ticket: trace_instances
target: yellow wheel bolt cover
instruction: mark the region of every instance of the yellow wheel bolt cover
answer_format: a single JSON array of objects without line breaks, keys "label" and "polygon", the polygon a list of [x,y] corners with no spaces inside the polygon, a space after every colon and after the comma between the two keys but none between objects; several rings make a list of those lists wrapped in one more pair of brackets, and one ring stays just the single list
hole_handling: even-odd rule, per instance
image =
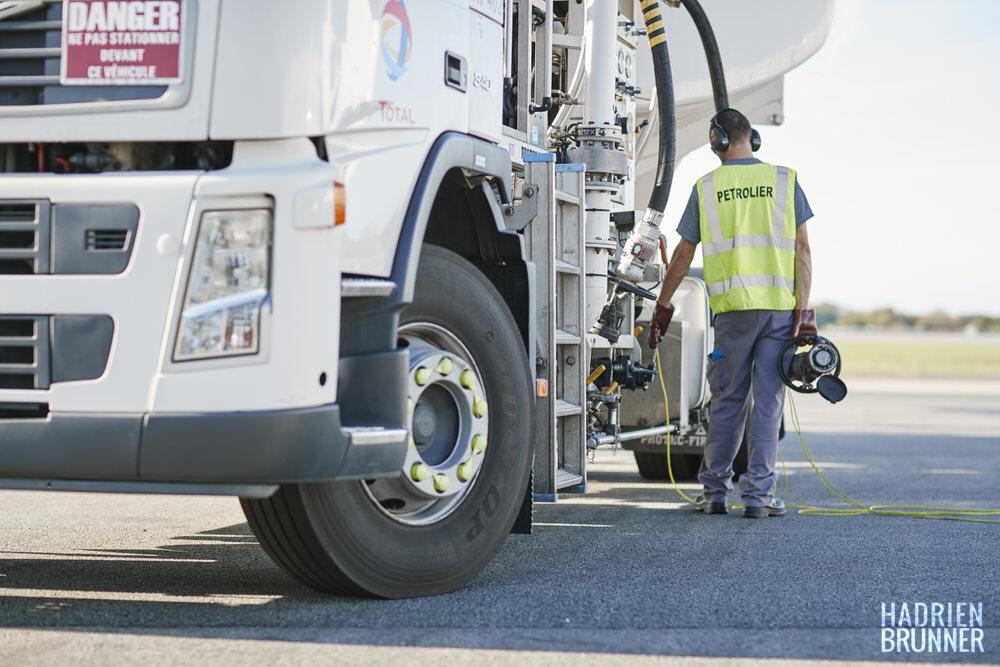
[{"label": "yellow wheel bolt cover", "polygon": [[431,375],[431,370],[425,367],[421,367],[417,369],[415,375],[415,379],[416,383],[420,386],[425,386],[430,379]]},{"label": "yellow wheel bolt cover", "polygon": [[418,482],[425,480],[430,476],[430,472],[427,466],[422,463],[417,463],[412,466],[410,471],[412,479]]},{"label": "yellow wheel bolt cover", "polygon": [[471,461],[467,461],[460,464],[457,469],[457,475],[460,481],[467,481],[472,477],[473,467]]},{"label": "yellow wheel bolt cover", "polygon": [[415,408],[415,403],[412,398],[408,398],[407,405],[407,412],[408,416],[412,416]]},{"label": "yellow wheel bolt cover", "polygon": [[444,492],[448,489],[449,485],[449,480],[447,476],[443,474],[434,474],[434,485],[435,489],[439,492]]},{"label": "yellow wheel bolt cover", "polygon": [[461,373],[460,378],[460,382],[463,387],[467,389],[473,389],[475,385],[475,373],[471,370],[466,370]]},{"label": "yellow wheel bolt cover", "polygon": [[487,444],[487,440],[485,436],[481,435],[477,435],[473,437],[471,445],[472,445],[472,450],[474,454],[479,454],[485,449]]},{"label": "yellow wheel bolt cover", "polygon": [[435,370],[443,376],[449,375],[453,369],[453,363],[449,358],[445,357],[441,359],[441,360]]},{"label": "yellow wheel bolt cover", "polygon": [[486,414],[487,410],[487,404],[486,400],[478,396],[475,396],[473,404],[473,414],[477,417],[482,417]]}]

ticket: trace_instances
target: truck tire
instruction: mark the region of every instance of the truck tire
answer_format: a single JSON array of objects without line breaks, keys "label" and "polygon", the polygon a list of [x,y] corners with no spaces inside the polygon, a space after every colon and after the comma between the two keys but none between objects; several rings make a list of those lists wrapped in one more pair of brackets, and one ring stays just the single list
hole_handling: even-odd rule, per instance
[{"label": "truck tire", "polygon": [[[645,479],[662,481],[670,479],[668,467],[668,456],[666,452],[647,452],[635,451],[634,453],[640,476]],[[687,481],[696,480],[702,456],[698,454],[690,454],[676,453],[669,456],[669,463],[672,469],[674,481]]]},{"label": "truck tire", "polygon": [[[375,480],[283,485],[268,499],[240,499],[247,520],[265,550],[281,567],[308,586],[333,593],[391,598],[417,597],[450,592],[464,585],[479,573],[501,547],[517,515],[528,484],[532,450],[530,427],[533,404],[528,360],[519,330],[498,291],[475,267],[454,252],[426,245],[421,255],[413,303],[401,315],[399,340],[410,348],[410,369],[411,445],[399,477]],[[417,463],[427,466],[419,476],[412,471]]]}]

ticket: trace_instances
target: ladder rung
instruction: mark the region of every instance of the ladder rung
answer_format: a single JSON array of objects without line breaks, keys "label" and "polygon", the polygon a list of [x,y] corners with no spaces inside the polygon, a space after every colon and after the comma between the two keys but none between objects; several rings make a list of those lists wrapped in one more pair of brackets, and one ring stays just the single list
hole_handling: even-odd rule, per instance
[{"label": "ladder rung", "polygon": [[582,37],[576,35],[554,34],[552,38],[554,47],[559,48],[582,49]]},{"label": "ladder rung", "polygon": [[579,344],[581,340],[580,336],[571,333],[561,329],[557,329],[555,333],[555,341],[557,345]]},{"label": "ladder rung", "polygon": [[588,239],[585,244],[587,248],[591,248],[604,249],[614,251],[617,247],[617,243],[613,240],[602,241],[597,239]]},{"label": "ladder rung", "polygon": [[555,197],[557,201],[579,206],[581,203],[581,197],[564,191],[556,190],[555,193]]},{"label": "ladder rung", "polygon": [[573,274],[580,275],[580,267],[569,263],[563,260],[555,259],[555,265],[556,271],[560,273]]},{"label": "ladder rung", "polygon": [[574,473],[560,467],[556,472],[556,488],[559,489],[578,485],[582,483],[583,479],[582,475]]},{"label": "ladder rung", "polygon": [[561,399],[556,399],[555,412],[557,417],[567,416],[580,414],[582,410],[581,406]]}]

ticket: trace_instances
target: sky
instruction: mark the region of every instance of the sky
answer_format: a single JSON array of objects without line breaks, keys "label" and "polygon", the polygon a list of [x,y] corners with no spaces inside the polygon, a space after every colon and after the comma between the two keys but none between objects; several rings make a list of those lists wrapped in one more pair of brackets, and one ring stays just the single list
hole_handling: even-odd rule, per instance
[{"label": "sky", "polygon": [[[1000,317],[1000,179],[991,174],[1000,167],[995,129],[1000,127],[1000,3],[992,0],[836,0],[832,29],[821,50],[785,77],[785,122],[781,127],[761,126],[761,159],[795,168],[816,216],[807,224],[813,255],[812,303],[828,302],[853,311],[887,307],[917,315],[941,309],[951,315],[982,314]],[[678,220],[692,182],[719,164],[706,145],[683,158],[677,169],[666,220]],[[670,234],[671,248],[679,237]]]}]

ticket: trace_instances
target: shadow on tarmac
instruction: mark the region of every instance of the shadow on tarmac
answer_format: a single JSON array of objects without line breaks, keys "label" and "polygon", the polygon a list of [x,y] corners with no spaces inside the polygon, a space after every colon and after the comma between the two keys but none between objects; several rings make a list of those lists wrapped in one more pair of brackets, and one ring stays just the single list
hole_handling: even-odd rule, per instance
[{"label": "shadow on tarmac", "polygon": [[[871,517],[829,518],[797,516],[749,521],[734,513],[714,517],[695,513],[667,484],[641,480],[630,464],[631,455],[620,453],[594,467],[588,495],[566,496],[554,505],[536,505],[534,536],[512,535],[489,567],[462,591],[432,598],[380,601],[324,595],[298,585],[268,560],[245,523],[179,536],[155,548],[111,549],[82,553],[0,552],[1,628],[296,641],[363,645],[517,649],[630,654],[996,662],[998,658],[1000,594],[995,584],[997,525]],[[995,490],[961,475],[926,474],[920,471],[955,468],[955,460],[976,461],[986,480],[1000,473],[997,438],[964,438],[942,445],[940,437],[819,435],[809,443],[833,463],[859,465],[835,470],[834,481],[861,499],[883,503],[997,505]],[[987,617],[987,654],[882,654],[879,650],[880,606],[883,602],[981,601]],[[810,471],[797,466],[791,470],[792,502],[835,505]]]}]

